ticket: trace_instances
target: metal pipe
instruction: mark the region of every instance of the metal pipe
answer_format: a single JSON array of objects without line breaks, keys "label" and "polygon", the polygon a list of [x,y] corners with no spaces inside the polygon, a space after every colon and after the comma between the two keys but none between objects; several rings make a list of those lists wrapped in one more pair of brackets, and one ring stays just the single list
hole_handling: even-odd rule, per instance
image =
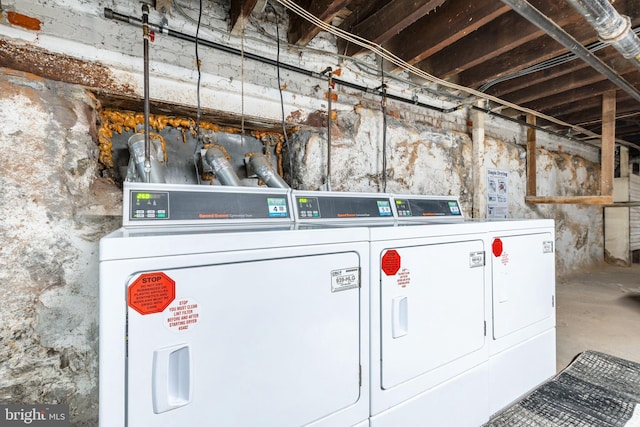
[{"label": "metal pipe", "polygon": [[597,32],[602,42],[610,44],[626,58],[630,60],[635,66],[640,68],[640,40],[631,27],[631,21],[629,17],[620,15],[608,0],[567,0],[594,28]]},{"label": "metal pipe", "polygon": [[332,91],[333,81],[332,72],[329,67],[328,78],[328,106],[327,129],[327,169],[326,190],[331,192],[331,135],[332,113]]},{"label": "metal pipe", "polygon": [[144,147],[145,153],[144,167],[145,171],[145,182],[151,182],[151,170],[150,151],[149,118],[150,113],[149,98],[150,98],[149,91],[149,27],[148,22],[149,8],[147,4],[143,4],[142,7],[143,39],[144,75],[144,139],[145,143]]},{"label": "metal pipe", "polygon": [[640,92],[632,85],[620,76],[612,69],[596,56],[591,53],[579,42],[525,0],[500,0],[504,3],[508,5],[516,12],[533,24],[544,31],[555,40],[574,53],[581,59],[597,71],[604,75],[613,83],[640,103]]},{"label": "metal pipe", "polygon": [[383,95],[381,101],[381,108],[383,121],[382,138],[382,146],[383,166],[382,175],[383,187],[382,191],[386,193],[387,181],[387,136],[386,138],[387,130],[387,124],[386,101],[386,85],[383,80],[382,85],[382,89]]},{"label": "metal pipe", "polygon": [[213,169],[216,176],[222,185],[237,186],[243,186],[239,178],[235,172],[232,166],[227,159],[225,154],[218,147],[212,147],[207,150],[205,156],[206,161]]},{"label": "metal pipe", "polygon": [[265,155],[258,153],[253,153],[249,158],[248,162],[250,167],[261,180],[269,187],[282,188],[290,188],[288,184],[276,173],[270,165]]},{"label": "metal pipe", "polygon": [[[246,59],[254,60],[260,63],[275,66],[278,70],[282,69],[298,73],[302,75],[308,76],[320,79],[325,78],[323,74],[308,70],[292,65],[251,53],[245,51],[244,55]],[[446,114],[462,109],[463,105],[457,105],[451,108],[443,108],[417,101],[416,99],[405,98],[394,94],[386,93],[386,99],[413,105]],[[149,23],[150,27],[156,32],[181,40],[195,43],[196,37],[155,24]],[[139,18],[119,13],[109,8],[104,8],[104,14],[106,18],[136,26],[141,26],[141,21]],[[209,40],[198,38],[198,44],[223,52],[239,56],[243,55],[240,50],[218,43]],[[382,95],[381,91],[376,90],[344,80],[333,78],[334,82],[343,86],[366,93]],[[510,121],[514,122],[526,127],[533,127],[522,120],[518,120],[506,115],[487,110],[485,112],[494,116]],[[579,143],[581,141],[575,138],[566,136],[552,130],[537,126],[537,129],[548,134],[559,136]],[[471,109],[478,109],[472,106]]]},{"label": "metal pipe", "polygon": [[131,178],[128,173],[127,178],[135,179],[138,178],[144,182],[159,183],[165,183],[165,178],[159,163],[146,147],[146,138],[147,134],[136,133],[128,139],[128,145],[130,153],[130,170]]},{"label": "metal pipe", "polygon": [[[245,58],[286,70],[295,72],[303,75],[320,79],[325,78],[324,73],[320,73],[302,68],[248,52],[244,52]],[[150,28],[162,34],[178,39],[195,43],[196,37],[151,23],[149,23]],[[446,109],[405,98],[395,95],[387,94],[387,98],[414,105],[440,112],[452,112],[460,108],[457,106],[450,109]],[[140,25],[140,20],[135,17],[126,15],[116,12],[109,8],[105,8],[104,13],[106,18],[134,25]],[[198,43],[203,46],[209,47],[227,53],[240,56],[244,53],[240,50],[205,39],[198,38]],[[333,82],[342,86],[368,93],[381,95],[380,91],[373,90],[373,89],[344,80],[333,78]]]}]

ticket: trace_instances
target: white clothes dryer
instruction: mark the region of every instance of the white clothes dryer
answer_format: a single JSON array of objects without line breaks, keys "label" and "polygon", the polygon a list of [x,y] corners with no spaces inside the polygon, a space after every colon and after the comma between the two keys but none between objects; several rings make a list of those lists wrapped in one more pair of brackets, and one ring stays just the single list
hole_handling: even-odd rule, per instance
[{"label": "white clothes dryer", "polygon": [[369,413],[369,263],[368,230],[363,227],[294,230],[292,212],[288,190],[258,189],[125,183],[124,227],[100,240],[100,427],[129,427],[190,425],[253,426],[367,426]]}]

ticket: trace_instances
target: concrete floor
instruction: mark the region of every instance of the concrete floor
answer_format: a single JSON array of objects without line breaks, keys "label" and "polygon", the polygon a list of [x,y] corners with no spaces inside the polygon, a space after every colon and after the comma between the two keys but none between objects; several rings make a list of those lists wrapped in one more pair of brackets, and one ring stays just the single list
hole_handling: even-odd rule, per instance
[{"label": "concrete floor", "polygon": [[557,369],[561,370],[569,364],[576,355],[585,350],[596,350],[640,363],[640,264],[635,264],[631,267],[620,267],[603,264],[597,268],[557,280],[556,290],[557,300]]}]

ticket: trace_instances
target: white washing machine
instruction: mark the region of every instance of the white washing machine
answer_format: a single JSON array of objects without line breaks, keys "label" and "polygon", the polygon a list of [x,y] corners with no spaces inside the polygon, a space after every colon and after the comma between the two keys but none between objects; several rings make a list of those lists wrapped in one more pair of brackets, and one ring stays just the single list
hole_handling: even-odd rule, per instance
[{"label": "white washing machine", "polygon": [[492,289],[491,306],[491,328],[489,372],[490,413],[495,413],[520,397],[556,373],[555,296],[555,229],[553,220],[508,220],[487,223],[488,264],[491,272],[490,281]]},{"label": "white washing machine", "polygon": [[351,227],[294,230],[289,193],[284,190],[150,184],[125,184],[123,227],[100,241],[100,427],[192,426],[205,425],[236,426],[368,426],[369,411],[369,262],[368,229]]},{"label": "white washing machine", "polygon": [[488,339],[486,335],[490,293],[485,265],[486,247],[485,239],[486,223],[463,220],[457,198],[409,196],[394,196],[394,208],[399,219],[394,227],[370,227],[371,259],[371,427],[414,426],[478,426],[489,419],[488,377]]}]

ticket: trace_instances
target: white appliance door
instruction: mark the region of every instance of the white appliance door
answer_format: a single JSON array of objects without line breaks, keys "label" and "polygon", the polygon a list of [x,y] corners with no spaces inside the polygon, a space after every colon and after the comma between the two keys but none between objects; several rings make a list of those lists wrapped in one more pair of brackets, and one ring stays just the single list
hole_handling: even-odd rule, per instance
[{"label": "white appliance door", "polygon": [[[381,311],[381,384],[383,389],[389,389],[404,382],[445,365],[484,347],[484,264],[483,255],[484,246],[482,240],[476,240],[387,249],[381,253],[380,291]],[[458,373],[453,371],[450,376]]]},{"label": "white appliance door", "polygon": [[493,238],[491,252],[493,291],[493,339],[499,339],[534,324],[551,318],[554,314],[555,273],[554,241],[551,233],[537,233],[533,234],[517,235]]},{"label": "white appliance door", "polygon": [[[273,250],[266,260],[261,251],[255,251],[254,260],[235,260],[224,253],[210,255],[210,265],[203,264],[203,256],[170,257],[165,270],[139,271],[132,274],[128,285],[128,397],[127,418],[129,426],[298,426],[310,423],[349,406],[360,400],[360,291],[358,287],[360,260],[358,252],[331,253],[294,257],[297,252],[294,247],[278,257]],[[170,281],[175,282],[175,298],[171,298]]]}]

